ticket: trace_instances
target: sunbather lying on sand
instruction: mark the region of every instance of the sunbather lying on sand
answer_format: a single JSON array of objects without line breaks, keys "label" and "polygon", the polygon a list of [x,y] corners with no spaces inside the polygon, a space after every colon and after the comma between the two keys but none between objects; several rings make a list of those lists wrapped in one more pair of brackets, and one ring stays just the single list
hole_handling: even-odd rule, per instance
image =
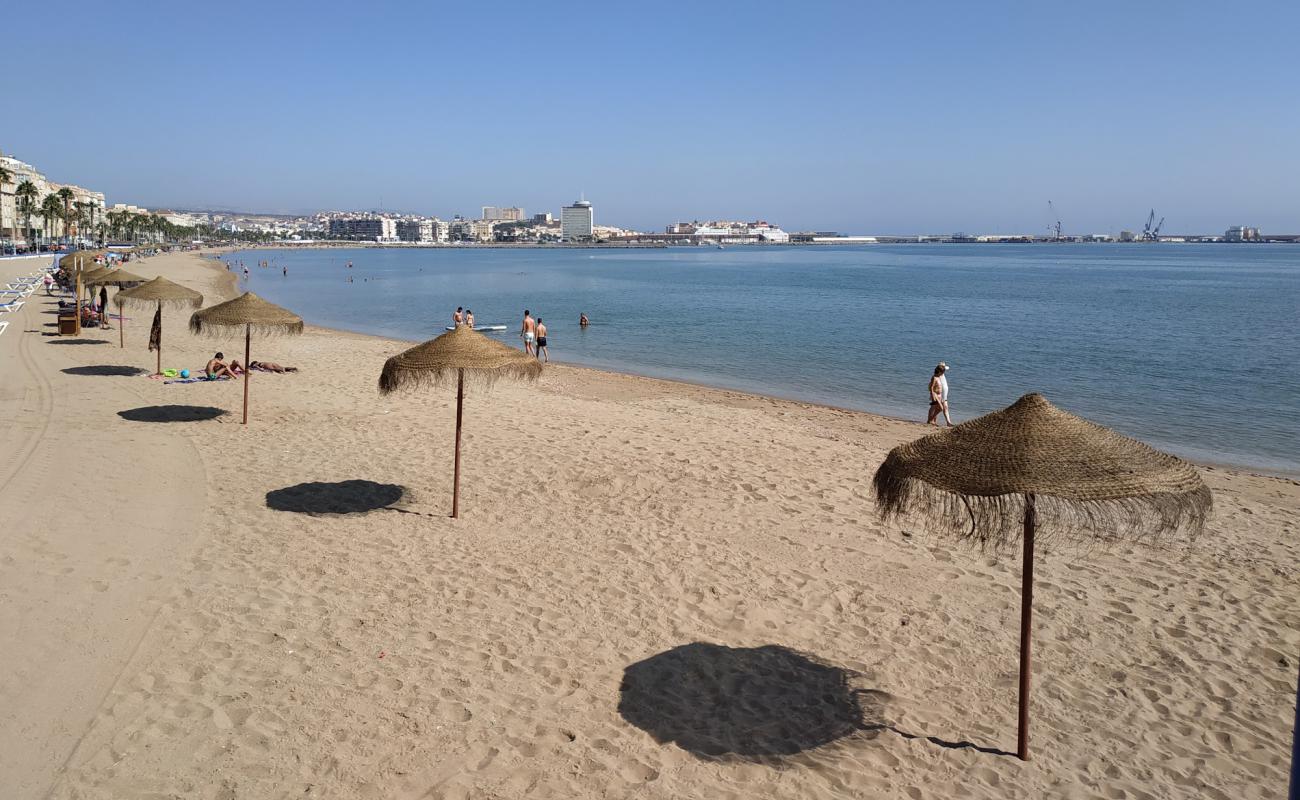
[{"label": "sunbather lying on sand", "polygon": [[293,367],[287,367],[271,362],[251,360],[248,367],[253,370],[280,373],[290,373],[297,372],[299,368]]}]

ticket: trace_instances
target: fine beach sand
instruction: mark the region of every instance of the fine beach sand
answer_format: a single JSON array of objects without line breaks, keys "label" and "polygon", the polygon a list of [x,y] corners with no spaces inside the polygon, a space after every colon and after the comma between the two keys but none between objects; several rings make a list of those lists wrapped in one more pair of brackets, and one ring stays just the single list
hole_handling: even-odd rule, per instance
[{"label": "fine beach sand", "polygon": [[[50,302],[38,291],[0,337],[0,779],[4,798],[1006,798],[1275,798],[1286,790],[1300,642],[1300,484],[1207,466],[1216,511],[1202,537],[1102,550],[1050,549],[1036,563],[1032,762],[1002,754],[1015,747],[1019,554],[994,557],[927,533],[918,523],[880,524],[869,491],[871,474],[890,447],[926,432],[924,426],[853,412],[553,364],[535,386],[506,383],[466,398],[462,520],[449,520],[454,391],[377,396],[381,364],[408,344],[314,328],[301,337],[253,341],[253,357],[301,367],[298,375],[253,375],[250,426],[239,426],[240,383],[169,385],[127,372],[155,364],[145,347],[150,314],[131,310],[123,350],[116,330],[54,338]],[[187,310],[164,310],[164,366],[198,370],[216,348],[243,361],[242,342],[190,336]],[[204,292],[207,305],[231,295],[231,277],[190,254],[155,256],[128,267],[146,277],[162,274]],[[0,279],[32,271],[32,263],[2,261]]]}]

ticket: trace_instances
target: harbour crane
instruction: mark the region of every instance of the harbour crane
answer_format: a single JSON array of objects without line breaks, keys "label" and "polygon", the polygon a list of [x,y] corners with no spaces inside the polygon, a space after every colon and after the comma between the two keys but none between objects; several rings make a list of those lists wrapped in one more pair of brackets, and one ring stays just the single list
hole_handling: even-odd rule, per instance
[{"label": "harbour crane", "polygon": [[1048,202],[1050,217],[1055,220],[1054,225],[1050,225],[1049,229],[1054,235],[1052,240],[1058,242],[1062,241],[1061,229],[1062,225],[1060,218],[1054,207],[1053,203],[1050,199]]},{"label": "harbour crane", "polygon": [[1156,219],[1156,212],[1151,209],[1141,237],[1141,241],[1158,241],[1159,234],[1165,220],[1162,216],[1157,224]]}]

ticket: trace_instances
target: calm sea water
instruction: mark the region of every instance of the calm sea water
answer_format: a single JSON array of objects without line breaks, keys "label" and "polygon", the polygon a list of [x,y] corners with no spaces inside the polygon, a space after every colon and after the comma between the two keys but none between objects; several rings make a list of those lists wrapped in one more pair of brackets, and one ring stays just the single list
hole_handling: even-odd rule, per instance
[{"label": "calm sea water", "polygon": [[[1300,245],[1105,245],[914,245],[814,248],[675,248],[663,250],[392,249],[243,251],[228,258],[250,266],[247,288],[301,313],[310,323],[412,340],[440,334],[458,304],[473,309],[478,324],[509,324],[502,340],[521,347],[516,328],[526,307],[546,320],[553,359],[811,401],[924,420],[929,376],[939,359],[950,363],[951,409],[962,420],[1005,406],[1027,391],[1039,391],[1064,408],[1161,447],[1200,460],[1300,475],[1300,362]],[[585,332],[576,323],[584,311],[593,323]],[[273,269],[256,268],[260,259],[270,259]]]}]

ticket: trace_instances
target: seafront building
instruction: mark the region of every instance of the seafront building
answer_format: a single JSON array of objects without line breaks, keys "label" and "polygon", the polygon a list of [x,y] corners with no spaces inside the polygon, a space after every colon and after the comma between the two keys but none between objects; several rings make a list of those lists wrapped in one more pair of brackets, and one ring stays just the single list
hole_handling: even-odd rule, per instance
[{"label": "seafront building", "polygon": [[660,242],[671,244],[704,245],[739,244],[783,244],[791,242],[791,236],[778,226],[761,220],[750,222],[726,221],[714,221],[702,222],[697,220],[690,222],[677,222],[667,226],[663,234],[628,233],[613,238],[617,241]]},{"label": "seafront building", "polygon": [[1257,241],[1261,239],[1261,235],[1258,228],[1242,226],[1234,226],[1226,229],[1223,239],[1226,242],[1244,242]]},{"label": "seafront building", "polygon": [[[104,194],[71,184],[62,184],[51,181],[32,165],[11,156],[0,155],[0,163],[12,176],[0,185],[0,240],[19,246],[30,246],[37,242],[26,242],[29,223],[27,215],[20,213],[17,192],[18,185],[29,181],[36,189],[34,202],[38,207],[45,197],[66,188],[73,194],[68,206],[72,210],[81,209],[90,218],[92,227],[103,217],[105,202]],[[61,220],[46,218],[33,211],[30,216],[30,230],[35,241],[48,240],[58,235],[77,237],[92,235],[90,231],[79,230],[77,220],[73,219],[65,226]]]},{"label": "seafront building", "polygon": [[483,206],[481,220],[486,221],[498,221],[517,222],[521,221],[526,217],[523,208],[513,207],[501,207]]},{"label": "seafront building", "polygon": [[584,199],[579,199],[569,206],[564,206],[561,211],[561,239],[568,241],[586,241],[592,239],[594,232],[594,210],[592,204]]},{"label": "seafront building", "polygon": [[397,230],[397,220],[385,217],[374,216],[351,219],[331,219],[329,225],[329,234],[331,238],[361,241],[392,242],[398,241]]}]

